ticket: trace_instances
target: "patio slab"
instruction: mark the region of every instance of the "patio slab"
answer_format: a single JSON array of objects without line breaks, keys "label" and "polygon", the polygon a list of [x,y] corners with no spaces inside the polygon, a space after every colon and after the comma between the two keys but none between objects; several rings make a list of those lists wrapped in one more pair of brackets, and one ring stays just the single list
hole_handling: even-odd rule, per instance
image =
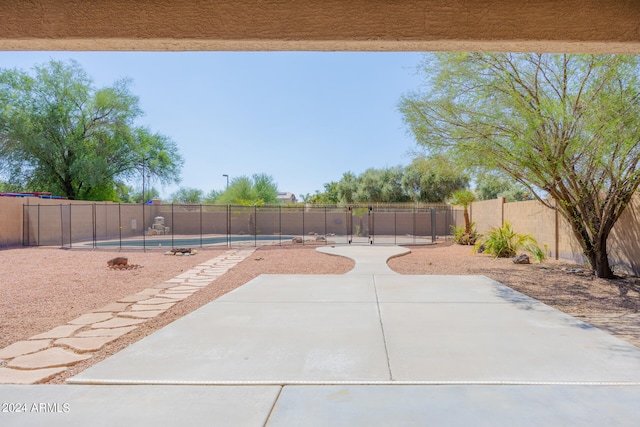
[{"label": "patio slab", "polygon": [[351,277],[345,280],[345,275],[288,275],[264,274],[257,277],[246,284],[218,298],[215,302],[252,302],[256,303],[279,302],[359,302],[376,303],[376,295],[373,278],[367,275]]},{"label": "patio slab", "polygon": [[636,426],[640,417],[640,387],[627,386],[445,386],[288,386],[284,388],[269,419],[268,427],[295,426],[362,426],[379,427],[394,426],[445,426],[460,427],[477,426],[482,427],[543,426],[554,427],[577,426]]},{"label": "patio slab", "polygon": [[263,275],[171,324],[70,379],[71,383],[136,384],[140,383],[257,384],[341,383],[380,384],[474,384],[613,383],[640,384],[640,349],[483,276],[411,276],[380,274],[366,275]]},{"label": "patio slab", "polygon": [[0,385],[0,402],[19,402],[25,404],[26,412],[0,413],[0,423],[3,427],[24,426],[43,426],[58,427],[81,426],[124,426],[133,425],[142,427],[219,425],[224,426],[253,427],[264,426],[281,389],[277,386],[211,387],[185,386],[98,386],[42,385],[34,386]]},{"label": "patio slab", "polygon": [[223,383],[232,382],[277,384],[290,381],[336,381],[389,379],[383,339],[375,304],[346,303],[250,303],[219,302],[206,305],[68,380],[71,383],[167,383]]}]

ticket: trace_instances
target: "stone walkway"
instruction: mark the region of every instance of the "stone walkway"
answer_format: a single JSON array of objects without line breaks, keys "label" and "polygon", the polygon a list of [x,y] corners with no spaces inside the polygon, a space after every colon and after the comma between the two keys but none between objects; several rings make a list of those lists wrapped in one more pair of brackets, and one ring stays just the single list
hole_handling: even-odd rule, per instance
[{"label": "stone walkway", "polygon": [[14,343],[0,350],[0,362],[6,361],[6,367],[0,367],[0,384],[33,384],[43,382],[64,371],[74,364],[90,358],[105,345],[134,330],[141,324],[160,315],[173,306],[211,284],[218,278],[254,252],[255,247],[236,250],[230,250],[171,279],[132,295],[127,296],[48,331]]}]

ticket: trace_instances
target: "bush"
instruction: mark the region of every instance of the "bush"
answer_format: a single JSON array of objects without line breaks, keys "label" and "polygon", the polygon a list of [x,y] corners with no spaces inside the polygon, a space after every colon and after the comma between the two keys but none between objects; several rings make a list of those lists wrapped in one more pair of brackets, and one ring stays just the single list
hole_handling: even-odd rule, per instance
[{"label": "bush", "polygon": [[538,245],[536,240],[529,234],[523,234],[515,232],[511,227],[510,223],[506,222],[503,227],[496,227],[492,229],[482,241],[478,241],[475,246],[476,252],[482,246],[484,246],[484,252],[492,255],[497,258],[501,258],[514,257],[520,249],[530,252],[539,263],[546,258],[544,251]]},{"label": "bush", "polygon": [[470,224],[471,233],[465,233],[465,227],[459,227],[451,226],[453,233],[453,242],[457,244],[464,245],[475,245],[479,237],[475,227],[475,222]]}]

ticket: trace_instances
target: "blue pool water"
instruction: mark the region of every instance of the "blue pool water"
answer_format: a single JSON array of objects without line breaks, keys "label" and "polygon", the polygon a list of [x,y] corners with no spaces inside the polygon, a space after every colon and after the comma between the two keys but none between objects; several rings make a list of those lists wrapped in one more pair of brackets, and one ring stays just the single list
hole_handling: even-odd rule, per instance
[{"label": "blue pool water", "polygon": [[228,236],[206,237],[180,238],[150,238],[143,240],[142,238],[133,240],[128,239],[120,241],[116,240],[106,241],[100,241],[96,242],[96,247],[125,247],[144,246],[148,248],[159,247],[199,247],[202,243],[202,246],[217,245],[229,242],[244,242],[263,241],[267,240],[272,241],[281,241],[291,240],[293,236],[249,236]]}]

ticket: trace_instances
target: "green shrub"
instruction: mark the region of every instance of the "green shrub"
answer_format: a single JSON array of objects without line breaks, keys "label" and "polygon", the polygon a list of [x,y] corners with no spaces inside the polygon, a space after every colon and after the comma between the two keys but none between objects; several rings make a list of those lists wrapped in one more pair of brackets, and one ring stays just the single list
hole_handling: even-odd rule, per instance
[{"label": "green shrub", "polygon": [[475,227],[475,223],[470,223],[470,233],[465,233],[465,227],[459,227],[451,226],[453,233],[453,242],[457,244],[464,245],[475,245],[479,237]]},{"label": "green shrub", "polygon": [[503,227],[494,227],[482,241],[478,241],[475,246],[476,252],[480,247],[484,247],[484,252],[492,255],[497,258],[501,258],[514,257],[520,249],[530,252],[539,263],[546,258],[544,251],[538,245],[536,240],[529,234],[523,234],[515,232],[511,227],[510,223],[505,222]]}]

